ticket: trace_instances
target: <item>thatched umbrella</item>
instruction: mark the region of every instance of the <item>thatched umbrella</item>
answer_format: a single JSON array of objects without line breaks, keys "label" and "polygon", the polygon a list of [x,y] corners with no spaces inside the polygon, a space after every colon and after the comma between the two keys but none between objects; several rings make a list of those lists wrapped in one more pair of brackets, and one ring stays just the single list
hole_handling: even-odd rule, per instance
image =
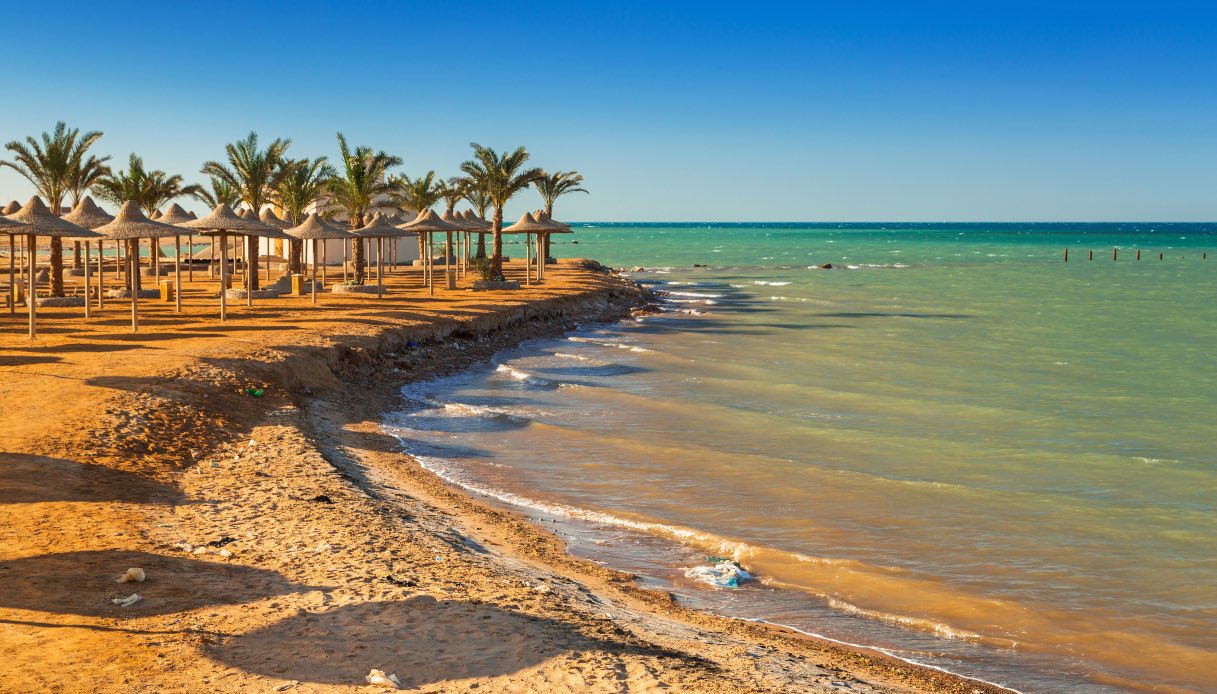
[{"label": "thatched umbrella", "polygon": [[[152,220],[145,216],[135,202],[129,201],[122,206],[112,222],[97,228],[97,231],[116,241],[126,241],[133,246],[137,246],[140,239],[150,239],[155,248],[160,238],[180,237],[181,231],[178,227]],[[131,303],[132,332],[138,331],[138,308],[139,290],[138,283],[133,281],[130,289]],[[132,276],[138,275],[138,251],[129,254]],[[177,276],[176,289],[177,301],[177,310],[181,311],[180,298],[180,266],[175,269]]]},{"label": "thatched umbrella", "polygon": [[[193,219],[180,205],[174,203],[167,209],[165,213],[155,220],[162,224],[178,226]],[[174,236],[175,246],[175,307],[177,311],[181,312],[181,276],[180,269],[181,261],[180,232]],[[188,234],[188,279],[193,281],[193,245],[192,234]]]},{"label": "thatched umbrella", "polygon": [[[219,237],[221,248],[221,286],[220,295],[221,321],[226,320],[227,308],[227,283],[225,276],[227,269],[227,238],[230,233],[240,236],[257,236],[275,238],[287,238],[284,233],[255,219],[240,218],[227,204],[219,204],[207,215],[202,218],[183,223],[182,227],[201,231],[206,235],[215,235]],[[252,297],[251,284],[247,280],[246,289],[247,306],[252,306]],[[246,259],[246,272],[257,272]]]},{"label": "thatched umbrella", "polygon": [[10,315],[16,312],[16,286],[15,245],[13,240],[16,236],[24,234],[25,224],[7,219],[0,215],[0,232],[9,235],[10,243],[9,268],[9,301]]},{"label": "thatched umbrella", "polygon": [[305,241],[312,241],[312,261],[311,265],[312,275],[311,287],[312,303],[317,303],[317,283],[318,241],[332,239],[351,239],[356,237],[352,234],[327,223],[314,212],[309,214],[305,221],[301,224],[285,230],[285,234],[294,239]]},{"label": "thatched umbrella", "polygon": [[352,234],[363,239],[375,239],[377,243],[377,298],[383,297],[383,256],[384,246],[383,242],[385,238],[398,238],[415,235],[413,233],[391,225],[378,211],[372,217],[370,221],[362,227],[352,230]]},{"label": "thatched umbrella", "polygon": [[475,231],[479,237],[479,248],[483,245],[482,239],[486,233],[492,231],[493,227],[492,223],[479,216],[472,210],[466,210],[464,214],[465,219],[471,223],[471,225],[478,227]]},{"label": "thatched umbrella", "polygon": [[447,249],[446,256],[448,260],[455,258],[457,264],[453,275],[449,275],[446,268],[446,278],[449,289],[455,289],[455,277],[463,276],[464,254],[461,249],[468,246],[467,242],[462,242],[462,236],[467,237],[468,233],[477,228],[458,213],[446,211],[440,215],[440,219],[454,226],[457,232],[455,250],[453,247],[453,236],[450,231],[446,236]]},{"label": "thatched umbrella", "polygon": [[[95,230],[99,227],[112,221],[114,217],[103,210],[95,204],[91,196],[85,196],[70,213],[61,217],[65,220],[87,229]],[[87,238],[85,244],[84,283],[86,288],[85,303],[85,317],[90,318],[88,290],[90,283],[90,266],[91,242]],[[104,282],[102,260],[102,243],[99,239],[98,274],[97,298],[99,309],[103,304],[103,286]]]},{"label": "thatched umbrella", "polygon": [[[280,217],[270,208],[264,208],[258,216],[259,221],[280,230],[285,230],[293,226],[290,222]],[[283,255],[282,248],[273,252],[272,251],[269,243],[266,252],[266,260],[267,282],[269,283],[271,279],[270,261],[272,255]],[[290,248],[286,255],[290,257]],[[281,239],[279,246],[283,245]]]},{"label": "thatched umbrella", "polygon": [[[443,220],[430,209],[425,209],[414,220],[398,227],[400,229],[421,234],[425,234],[427,239],[424,263],[424,278],[430,295],[434,293],[433,272],[433,234],[437,232],[449,232],[457,230],[456,226]],[[450,257],[446,257],[446,266],[450,264]]]},{"label": "thatched umbrella", "polygon": [[[36,236],[68,238],[100,238],[100,234],[62,219],[51,212],[38,196],[33,196],[23,208],[7,218],[11,221],[23,223],[27,226],[21,230],[27,237],[30,250],[29,259],[29,285],[27,289],[27,302],[29,310],[29,334],[31,339],[36,338],[36,307],[37,303],[36,290]],[[86,308],[88,303],[86,296]]]},{"label": "thatched umbrella", "polygon": [[545,232],[538,237],[538,279],[544,279],[545,269],[548,258],[549,236],[555,233],[574,233],[569,225],[555,220],[542,209],[533,214],[538,223],[552,228],[552,231]]},{"label": "thatched umbrella", "polygon": [[21,205],[15,200],[12,200],[4,206],[2,210],[0,210],[0,214],[7,216],[13,214],[21,209]]},{"label": "thatched umbrella", "polygon": [[526,212],[516,223],[501,230],[505,234],[513,234],[522,233],[526,235],[525,280],[526,285],[531,283],[532,245],[531,246],[532,235],[552,231],[554,227],[538,222],[531,213]]}]

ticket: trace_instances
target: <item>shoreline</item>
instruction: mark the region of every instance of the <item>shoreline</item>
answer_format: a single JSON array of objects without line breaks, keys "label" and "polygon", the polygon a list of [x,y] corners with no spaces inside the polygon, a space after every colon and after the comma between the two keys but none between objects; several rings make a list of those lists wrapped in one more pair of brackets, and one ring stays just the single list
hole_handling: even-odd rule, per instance
[{"label": "shoreline", "polygon": [[[955,675],[777,627],[712,615],[677,605],[671,596],[637,587],[630,576],[567,554],[561,540],[520,517],[456,490],[400,452],[379,429],[381,414],[392,410],[406,382],[460,370],[524,340],[563,333],[577,321],[620,319],[646,296],[623,279],[563,268],[577,280],[597,279],[596,289],[572,290],[456,320],[433,318],[407,327],[386,319],[357,336],[327,336],[331,344],[269,343],[262,339],[226,355],[167,354],[179,367],[124,385],[107,400],[95,428],[24,453],[71,461],[83,443],[92,448],[87,472],[61,475],[73,494],[45,493],[28,522],[8,526],[3,567],[31,585],[0,589],[0,615],[13,625],[0,648],[15,665],[0,677],[0,687],[23,682],[70,688],[72,665],[98,660],[95,686],[127,687],[133,674],[157,688],[171,689],[202,681],[217,691],[269,685],[302,691],[366,686],[359,678],[372,667],[392,672],[395,657],[404,682],[425,690],[459,681],[495,691],[514,678],[547,689],[672,686],[702,691],[737,690],[746,683],[757,691],[832,691],[847,682],[854,691],[1009,691]],[[436,623],[492,653],[463,653],[454,661],[448,648],[428,647],[429,662],[405,661],[393,642],[401,637],[402,605],[416,605]],[[143,606],[98,608],[94,594],[103,585],[120,595],[129,594],[113,583],[114,566],[139,561],[150,571]],[[79,581],[62,581],[52,609],[37,610],[46,593],[55,548],[84,546],[68,561]],[[19,653],[32,642],[56,643],[62,634],[82,631],[91,638],[72,636],[67,671],[46,671],[52,660]],[[496,651],[478,620],[502,637],[523,631],[522,639]],[[256,399],[235,392],[241,382],[268,384],[267,397]],[[67,538],[63,528],[88,527],[92,538]],[[378,654],[346,664],[353,646]],[[327,656],[306,663],[293,653],[319,650]],[[416,624],[412,644],[437,635]],[[164,585],[155,579],[172,575],[180,585]],[[42,572],[20,573],[38,559]],[[29,542],[9,542],[32,528]],[[325,639],[338,632],[346,649]],[[36,497],[35,484],[15,490]]]}]

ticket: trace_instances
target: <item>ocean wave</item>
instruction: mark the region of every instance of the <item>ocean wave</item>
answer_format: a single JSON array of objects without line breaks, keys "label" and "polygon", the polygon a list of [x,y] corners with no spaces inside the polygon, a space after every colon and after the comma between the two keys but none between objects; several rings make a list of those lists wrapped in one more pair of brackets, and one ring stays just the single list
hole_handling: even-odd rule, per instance
[{"label": "ocean wave", "polygon": [[767,286],[785,286],[793,283],[789,281],[773,281],[757,280],[752,283],[756,285]]},{"label": "ocean wave", "polygon": [[640,353],[653,351],[653,350],[635,345],[593,338],[589,338],[577,336],[570,336],[566,338],[569,341],[595,345],[610,348],[617,348]]},{"label": "ocean wave", "polygon": [[547,389],[558,389],[565,384],[519,370],[513,368],[505,364],[499,364],[496,368],[496,372],[508,375],[515,380],[537,387]]}]

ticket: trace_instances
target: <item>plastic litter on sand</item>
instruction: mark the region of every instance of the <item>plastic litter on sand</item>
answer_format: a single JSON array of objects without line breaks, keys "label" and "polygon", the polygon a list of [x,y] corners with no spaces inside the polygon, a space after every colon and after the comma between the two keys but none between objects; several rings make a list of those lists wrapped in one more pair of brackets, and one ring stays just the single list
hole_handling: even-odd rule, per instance
[{"label": "plastic litter on sand", "polygon": [[117,583],[136,582],[143,582],[146,577],[144,570],[142,568],[132,567],[127,570],[122,576],[117,579]]},{"label": "plastic litter on sand", "polygon": [[373,669],[364,677],[368,684],[387,687],[394,689],[400,689],[402,685],[396,674],[387,674],[381,670]]}]

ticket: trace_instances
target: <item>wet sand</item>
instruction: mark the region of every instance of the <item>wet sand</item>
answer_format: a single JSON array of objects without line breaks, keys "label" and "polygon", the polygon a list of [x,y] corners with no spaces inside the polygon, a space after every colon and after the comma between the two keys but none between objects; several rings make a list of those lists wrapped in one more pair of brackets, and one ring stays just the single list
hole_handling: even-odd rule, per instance
[{"label": "wet sand", "polygon": [[[550,269],[546,284],[515,292],[426,294],[415,275],[390,275],[388,298],[325,295],[316,309],[302,296],[231,306],[229,323],[221,324],[206,282],[188,286],[183,315],[167,304],[142,302],[141,333],[130,334],[126,304],[112,300],[86,323],[79,309],[40,309],[40,340],[28,341],[23,314],[0,317],[0,622],[0,691],[356,691],[372,668],[396,674],[405,689],[424,691],[999,691],[986,685],[766,626],[708,616],[676,605],[668,595],[636,588],[631,577],[567,555],[560,541],[517,514],[492,507],[450,488],[398,451],[397,442],[380,431],[379,416],[399,405],[399,386],[411,380],[455,371],[525,339],[560,334],[578,321],[620,319],[646,300],[637,287],[567,262]],[[130,566],[145,569],[145,582],[115,583]],[[134,593],[142,599],[127,608],[110,602]],[[247,386],[265,389],[262,398],[245,393]]]}]

